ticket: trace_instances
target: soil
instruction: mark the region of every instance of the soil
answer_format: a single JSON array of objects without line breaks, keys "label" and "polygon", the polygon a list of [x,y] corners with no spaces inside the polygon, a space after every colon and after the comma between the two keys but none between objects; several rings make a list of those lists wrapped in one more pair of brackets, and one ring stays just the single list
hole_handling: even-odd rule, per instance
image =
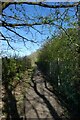
[{"label": "soil", "polygon": [[[66,115],[65,114],[67,113],[67,109],[65,107],[61,106],[60,102],[55,94],[50,92],[45,86],[45,81],[43,76],[41,72],[36,68],[36,69],[32,78],[32,81],[30,87],[29,86],[28,91],[26,88],[25,100],[24,98],[25,106],[25,117],[31,119],[29,118],[34,118],[38,120],[42,118],[45,118],[45,120],[49,118],[51,118],[53,120],[64,120],[68,119]],[[51,87],[49,83],[47,83],[48,88],[51,89]]]}]

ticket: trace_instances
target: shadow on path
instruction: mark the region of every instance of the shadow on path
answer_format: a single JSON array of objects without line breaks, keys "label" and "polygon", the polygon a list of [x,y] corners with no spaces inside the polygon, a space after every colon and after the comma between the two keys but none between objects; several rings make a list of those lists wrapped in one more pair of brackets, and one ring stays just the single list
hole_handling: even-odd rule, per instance
[{"label": "shadow on path", "polygon": [[62,120],[57,113],[53,107],[50,103],[48,99],[43,95],[40,93],[39,92],[37,89],[37,85],[35,81],[34,83],[33,79],[32,81],[34,85],[33,88],[36,93],[39,97],[43,99],[43,100],[46,104],[47,108],[49,109],[50,113],[53,118],[53,119],[58,120]]},{"label": "shadow on path", "polygon": [[21,120],[19,114],[18,113],[16,101],[15,97],[12,93],[11,89],[9,89],[7,84],[4,84],[5,91],[5,95],[3,99],[4,104],[4,108],[5,107],[3,112],[7,113],[6,114],[6,120]]},{"label": "shadow on path", "polygon": [[39,114],[38,113],[34,105],[32,105],[32,104],[28,98],[26,96],[26,100],[30,103],[28,104],[31,104],[32,110],[33,108],[37,116],[38,120],[40,120]]},{"label": "shadow on path", "polygon": [[26,104],[25,110],[26,118],[29,119],[27,118],[32,119],[30,118],[39,119],[37,120],[43,119],[48,120],[46,119],[57,120],[69,120],[65,115],[65,109],[59,104],[57,100],[59,99],[55,96],[57,95],[53,95],[50,91],[46,89],[44,84],[45,80],[43,77],[43,76],[40,71],[36,68],[33,72],[32,76],[31,77],[31,81],[29,89],[26,90],[26,99],[25,106]]}]

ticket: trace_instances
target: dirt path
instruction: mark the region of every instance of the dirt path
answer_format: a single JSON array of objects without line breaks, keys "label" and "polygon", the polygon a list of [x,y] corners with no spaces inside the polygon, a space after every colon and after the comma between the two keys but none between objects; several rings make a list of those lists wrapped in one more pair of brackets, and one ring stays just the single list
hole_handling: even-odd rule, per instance
[{"label": "dirt path", "polygon": [[48,120],[46,119],[51,118],[51,120],[66,120],[65,116],[64,114],[66,109],[63,108],[59,103],[59,101],[57,97],[47,89],[45,88],[44,79],[41,73],[37,68],[33,76],[31,85],[29,89],[27,90],[26,95],[25,108],[26,118],[37,118],[37,120],[40,120],[40,118],[45,118],[45,120]]}]

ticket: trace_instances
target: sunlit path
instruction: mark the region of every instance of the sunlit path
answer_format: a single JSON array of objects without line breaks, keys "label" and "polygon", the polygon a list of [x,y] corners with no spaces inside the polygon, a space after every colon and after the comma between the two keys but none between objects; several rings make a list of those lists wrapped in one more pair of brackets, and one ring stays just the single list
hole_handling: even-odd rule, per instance
[{"label": "sunlit path", "polygon": [[40,71],[36,69],[36,70],[32,79],[32,82],[30,87],[27,91],[26,96],[26,101],[25,106],[26,104],[25,108],[26,118],[39,118],[37,119],[43,118],[47,119],[48,118],[52,118],[54,120],[66,120],[65,116],[64,115],[65,111],[63,107],[61,106],[60,105],[57,97],[52,93],[45,88],[44,79]]}]

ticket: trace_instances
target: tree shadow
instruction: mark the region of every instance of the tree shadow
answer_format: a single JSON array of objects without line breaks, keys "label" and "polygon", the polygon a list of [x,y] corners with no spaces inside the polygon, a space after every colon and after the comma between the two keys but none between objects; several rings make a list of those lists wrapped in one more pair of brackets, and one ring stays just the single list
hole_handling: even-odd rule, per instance
[{"label": "tree shadow", "polygon": [[32,81],[34,86],[32,86],[37,95],[41,98],[42,98],[46,105],[53,119],[58,120],[62,120],[57,113],[47,98],[37,90],[37,86],[36,82],[34,82],[33,78]]},{"label": "tree shadow", "polygon": [[36,108],[35,107],[26,96],[26,99],[31,106],[32,108],[35,112],[37,116],[37,119],[40,120],[40,118]]},{"label": "tree shadow", "polygon": [[[54,89],[54,87],[53,87],[53,90],[51,90],[50,88],[49,89],[47,85],[45,85],[45,87],[48,91],[50,91],[53,95],[57,96],[58,100],[56,98],[57,102],[59,102],[59,103],[61,106],[66,107],[67,110],[68,111],[68,115],[70,120],[80,120],[80,112],[79,112],[76,109],[74,105],[72,105],[73,102],[72,103],[66,99],[64,95],[62,95],[62,93],[58,93],[57,90]],[[72,107],[70,107],[70,104],[72,105]],[[77,109],[78,109],[78,108]],[[77,111],[77,112],[76,111]]]},{"label": "tree shadow", "polygon": [[[47,79],[47,75],[43,75],[45,74],[41,71],[41,73],[42,73],[45,80],[44,81],[45,88],[50,92],[58,98],[56,99],[57,101],[61,106],[66,108],[68,112],[68,116],[69,118],[68,119],[73,120],[77,119],[75,120],[80,120],[80,112],[77,107],[77,110],[73,104],[72,103],[74,102],[70,102],[70,101],[66,99],[65,95],[63,93],[59,92],[55,89],[53,84],[49,79],[48,77]],[[49,85],[52,86],[52,89],[49,88],[47,84],[47,83],[51,84]],[[39,70],[40,70],[40,69],[39,68]],[[70,106],[71,106],[71,107],[70,108]]]},{"label": "tree shadow", "polygon": [[15,97],[12,93],[12,92],[7,83],[4,83],[3,85],[5,90],[5,94],[2,100],[4,103],[4,108],[2,112],[5,113],[6,113],[6,120],[21,120],[20,117],[18,113],[16,99]]}]

